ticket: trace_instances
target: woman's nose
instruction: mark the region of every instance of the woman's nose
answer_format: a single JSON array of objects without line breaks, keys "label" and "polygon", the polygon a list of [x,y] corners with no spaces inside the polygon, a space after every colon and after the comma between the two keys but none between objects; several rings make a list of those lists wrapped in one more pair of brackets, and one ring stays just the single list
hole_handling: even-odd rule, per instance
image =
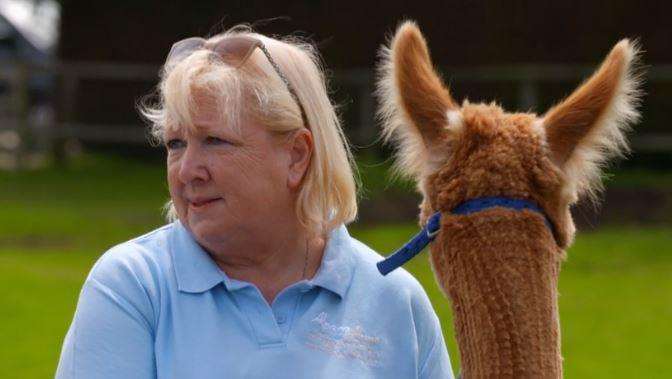
[{"label": "woman's nose", "polygon": [[194,146],[194,143],[189,143],[186,148],[180,159],[178,176],[181,181],[186,184],[196,181],[205,181],[209,180],[209,172],[207,166],[207,160],[203,151],[196,146]]}]

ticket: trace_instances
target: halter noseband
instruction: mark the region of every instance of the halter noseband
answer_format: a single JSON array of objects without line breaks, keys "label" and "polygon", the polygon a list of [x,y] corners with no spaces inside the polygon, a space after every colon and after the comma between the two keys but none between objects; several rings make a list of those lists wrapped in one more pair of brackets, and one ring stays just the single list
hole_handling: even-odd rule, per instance
[{"label": "halter noseband", "polygon": [[[382,275],[386,275],[411,259],[422,251],[429,243],[433,241],[440,229],[441,212],[436,212],[429,219],[425,227],[408,242],[387,258],[377,263],[378,269]],[[491,208],[496,207],[502,207],[518,211],[529,210],[539,213],[544,219],[546,225],[555,237],[556,233],[551,221],[539,206],[530,200],[516,199],[500,197],[482,197],[463,202],[452,210],[450,214],[463,215],[467,215]]]}]

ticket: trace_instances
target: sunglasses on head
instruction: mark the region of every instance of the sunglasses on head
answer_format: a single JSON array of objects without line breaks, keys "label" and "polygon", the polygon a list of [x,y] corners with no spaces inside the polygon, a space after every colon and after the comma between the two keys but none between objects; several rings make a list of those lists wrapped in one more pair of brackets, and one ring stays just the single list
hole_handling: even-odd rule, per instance
[{"label": "sunglasses on head", "polygon": [[222,58],[225,62],[235,68],[240,68],[252,54],[257,47],[262,51],[277,74],[284,83],[288,91],[296,103],[300,110],[304,126],[308,126],[305,110],[299,99],[295,89],[274,60],[265,46],[260,39],[248,36],[229,36],[213,42],[209,42],[201,37],[192,37],[174,43],[166,59],[166,65],[171,64],[175,64],[188,56],[196,50],[205,49],[212,51]]}]

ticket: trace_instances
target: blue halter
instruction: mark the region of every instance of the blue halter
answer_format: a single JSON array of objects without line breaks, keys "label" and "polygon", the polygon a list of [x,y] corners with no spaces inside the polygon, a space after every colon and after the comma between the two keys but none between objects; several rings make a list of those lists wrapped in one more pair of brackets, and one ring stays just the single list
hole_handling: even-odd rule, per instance
[{"label": "blue halter", "polygon": [[[378,269],[382,275],[386,275],[411,259],[418,254],[431,242],[432,242],[439,231],[440,227],[441,212],[435,212],[429,219],[426,226],[407,243],[394,253],[383,260],[377,263]],[[533,202],[528,200],[499,197],[483,197],[466,201],[454,208],[450,213],[458,215],[466,215],[495,207],[502,207],[512,209],[519,211],[526,209],[536,212],[542,215],[547,226],[555,236],[555,231],[551,222],[542,210]]]}]

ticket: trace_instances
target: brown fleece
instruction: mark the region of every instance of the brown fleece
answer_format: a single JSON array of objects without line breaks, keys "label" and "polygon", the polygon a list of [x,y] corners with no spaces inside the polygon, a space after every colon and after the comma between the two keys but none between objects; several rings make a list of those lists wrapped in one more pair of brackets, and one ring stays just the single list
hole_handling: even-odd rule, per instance
[{"label": "brown fleece", "polygon": [[[431,248],[431,261],[438,282],[451,301],[464,378],[562,378],[557,286],[560,264],[573,238],[574,228],[569,209],[582,187],[595,188],[596,168],[606,159],[627,148],[621,130],[636,118],[636,81],[629,77],[631,61],[637,50],[626,40],[616,45],[598,72],[565,101],[556,106],[542,120],[534,114],[507,113],[495,104],[464,104],[459,108],[432,68],[425,40],[415,24],[407,21],[397,30],[379,87],[379,93],[383,95],[382,114],[386,135],[397,134],[400,146],[401,168],[418,182],[423,198],[420,216],[422,225],[433,212],[442,211],[441,230]],[[553,224],[553,230],[546,226],[543,216],[533,211],[518,211],[497,207],[467,215],[454,215],[449,212],[463,201],[488,196],[497,196],[530,200],[538,204]]]},{"label": "brown fleece", "polygon": [[[441,231],[431,249],[433,269],[440,285],[452,302],[456,336],[461,351],[463,378],[558,378],[562,376],[557,299],[558,268],[564,254],[540,214],[529,211],[520,212],[502,208],[495,208],[468,215],[452,215],[448,212],[462,202],[473,198],[497,196],[532,200],[544,206],[544,196],[560,191],[560,177],[552,165],[531,126],[533,115],[504,113],[497,105],[465,104],[462,108],[464,129],[448,163],[427,180],[429,207],[444,211]],[[565,238],[560,231],[557,238],[562,242]]]},{"label": "brown fleece", "polygon": [[459,342],[463,378],[558,378],[562,376],[557,299],[557,287],[560,259],[551,234],[539,216],[529,211],[519,212],[497,208],[474,215],[445,217],[437,242],[432,246],[432,262],[437,278],[452,301],[456,338]]}]

